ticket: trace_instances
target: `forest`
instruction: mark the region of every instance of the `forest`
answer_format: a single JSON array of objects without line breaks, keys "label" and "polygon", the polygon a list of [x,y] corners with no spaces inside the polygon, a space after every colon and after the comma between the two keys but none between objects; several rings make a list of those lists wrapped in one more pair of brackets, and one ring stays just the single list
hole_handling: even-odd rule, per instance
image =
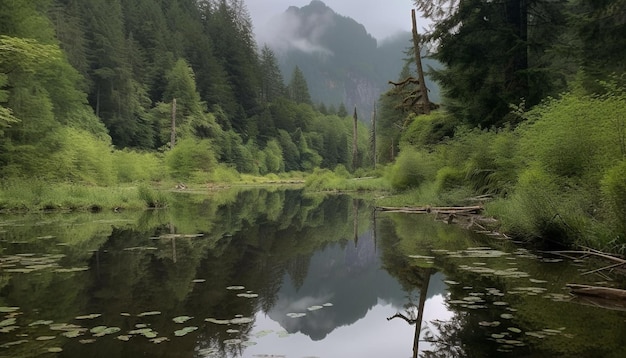
[{"label": "forest", "polygon": [[[0,99],[1,171],[3,178],[34,178],[47,181],[67,181],[101,185],[167,179],[204,181],[220,175],[228,177],[240,173],[258,175],[296,171],[309,171],[314,168],[359,167],[364,159],[348,155],[353,135],[351,115],[344,106],[320,111],[312,103],[305,78],[298,66],[294,67],[290,82],[285,84],[274,54],[267,46],[257,48],[249,15],[243,1],[148,0],[114,1],[39,0],[26,2],[9,0],[1,11]],[[368,141],[367,129],[362,127],[359,145],[363,154]]]},{"label": "forest", "polygon": [[[238,181],[245,175],[275,178],[306,178],[308,188],[368,186],[402,193],[410,204],[457,204],[466,197],[490,197],[485,210],[501,222],[502,229],[516,236],[560,243],[587,245],[616,252],[626,252],[626,92],[626,0],[413,0],[417,11],[433,25],[420,35],[424,53],[442,65],[428,73],[439,85],[443,96],[439,109],[425,116],[408,98],[413,89],[392,87],[379,99],[376,127],[367,125],[370,113],[362,114],[355,136],[352,108],[313,102],[301,68],[294,66],[286,84],[273,50],[256,42],[250,16],[243,0],[6,0],[0,11],[0,209],[76,207],[127,206],[131,199],[122,186],[138,184],[140,197],[150,206],[163,205],[162,193],[150,188],[180,182],[201,184]],[[103,204],[100,197],[89,197],[88,187],[121,193],[114,202]],[[408,60],[396,81],[415,76],[415,61]],[[42,198],[51,188],[65,188],[54,197]],[[83,198],[84,202],[67,204],[68,197]],[[366,180],[348,181],[357,177],[374,177],[375,183]]]}]

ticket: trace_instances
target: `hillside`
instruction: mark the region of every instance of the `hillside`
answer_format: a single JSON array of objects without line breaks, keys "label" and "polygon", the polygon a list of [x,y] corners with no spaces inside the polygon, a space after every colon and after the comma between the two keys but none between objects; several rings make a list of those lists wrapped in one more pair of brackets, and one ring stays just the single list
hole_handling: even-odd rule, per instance
[{"label": "hillside", "polygon": [[[369,121],[373,105],[388,88],[388,80],[396,80],[403,66],[406,48],[410,46],[411,33],[402,33],[378,43],[367,31],[365,27],[351,18],[338,14],[320,0],[313,0],[310,4],[300,8],[292,6],[278,16],[273,26],[270,46],[277,54],[281,69],[288,82],[296,65],[303,71],[307,81],[313,102],[336,106],[343,102],[349,110],[357,105],[361,120]],[[429,82],[428,86],[436,100],[439,96],[434,84]]]}]

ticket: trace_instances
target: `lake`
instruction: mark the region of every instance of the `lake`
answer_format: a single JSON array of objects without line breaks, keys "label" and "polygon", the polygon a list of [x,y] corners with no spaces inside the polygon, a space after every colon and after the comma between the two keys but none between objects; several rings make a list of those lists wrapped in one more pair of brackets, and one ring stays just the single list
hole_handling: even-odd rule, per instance
[{"label": "lake", "polygon": [[60,213],[0,217],[0,357],[412,357],[416,348],[420,357],[623,357],[626,347],[626,311],[597,307],[600,303],[572,297],[566,283],[610,283],[611,277],[589,272],[595,268],[584,262],[534,252],[505,240],[496,239],[435,220],[435,216],[375,212],[372,203],[346,195],[304,195],[301,190],[273,189],[232,190],[202,195],[179,193],[169,209],[140,212]]}]

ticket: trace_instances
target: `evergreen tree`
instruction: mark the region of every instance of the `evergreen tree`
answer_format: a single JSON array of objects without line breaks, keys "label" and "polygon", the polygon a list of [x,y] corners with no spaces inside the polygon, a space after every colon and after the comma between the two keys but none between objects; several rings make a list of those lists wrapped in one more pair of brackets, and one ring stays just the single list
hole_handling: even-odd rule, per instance
[{"label": "evergreen tree", "polygon": [[262,76],[261,95],[261,100],[266,103],[272,102],[276,99],[285,96],[286,92],[283,77],[280,71],[276,57],[273,51],[265,44],[261,50],[260,67]]},{"label": "evergreen tree", "polygon": [[288,91],[290,99],[298,103],[312,104],[311,98],[309,92],[308,86],[304,75],[298,66],[296,66],[293,71],[291,79],[288,86]]},{"label": "evergreen tree", "polygon": [[542,61],[542,54],[556,44],[563,23],[562,2],[543,0],[526,1],[512,0],[498,1],[476,0],[415,0],[416,6],[429,18],[435,22],[434,31],[427,37],[438,44],[434,57],[447,67],[442,70],[434,72],[433,77],[442,85],[447,100],[445,104],[453,114],[472,125],[487,127],[517,120],[516,118],[505,118],[511,104],[521,104],[534,105],[547,95],[554,92],[549,72],[550,65]]}]

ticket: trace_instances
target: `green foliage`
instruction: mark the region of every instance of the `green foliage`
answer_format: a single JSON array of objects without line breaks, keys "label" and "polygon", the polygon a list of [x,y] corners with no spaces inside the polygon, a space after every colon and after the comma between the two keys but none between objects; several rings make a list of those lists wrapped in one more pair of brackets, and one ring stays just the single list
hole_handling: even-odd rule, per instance
[{"label": "green foliage", "polygon": [[113,152],[114,166],[117,172],[117,178],[119,183],[124,183],[156,181],[165,179],[164,166],[163,160],[153,153],[142,152],[126,149]]},{"label": "green foliage", "polygon": [[411,145],[419,148],[432,146],[452,137],[458,123],[445,111],[435,111],[428,115],[415,116],[402,135],[401,139],[401,143]]},{"label": "green foliage", "polygon": [[216,168],[217,164],[216,156],[214,152],[212,143],[208,140],[185,139],[177,143],[174,148],[166,153],[165,162],[172,176],[177,179],[185,179],[190,177],[194,171],[210,172]]},{"label": "green foliage", "polygon": [[605,204],[608,217],[608,222],[615,227],[615,231],[622,237],[622,243],[626,243],[626,223],[623,218],[626,218],[626,161],[622,160],[617,164],[606,171],[601,182],[601,190],[604,204]]},{"label": "green foliage", "polygon": [[164,191],[153,189],[149,187],[144,185],[140,185],[137,189],[139,198],[144,201],[148,208],[162,208],[167,207],[169,202],[171,201],[168,194]]},{"label": "green foliage", "polygon": [[394,189],[402,190],[410,188],[415,188],[429,180],[434,180],[437,171],[436,162],[431,154],[416,150],[410,147],[406,147],[402,151],[388,173],[388,179]]}]

